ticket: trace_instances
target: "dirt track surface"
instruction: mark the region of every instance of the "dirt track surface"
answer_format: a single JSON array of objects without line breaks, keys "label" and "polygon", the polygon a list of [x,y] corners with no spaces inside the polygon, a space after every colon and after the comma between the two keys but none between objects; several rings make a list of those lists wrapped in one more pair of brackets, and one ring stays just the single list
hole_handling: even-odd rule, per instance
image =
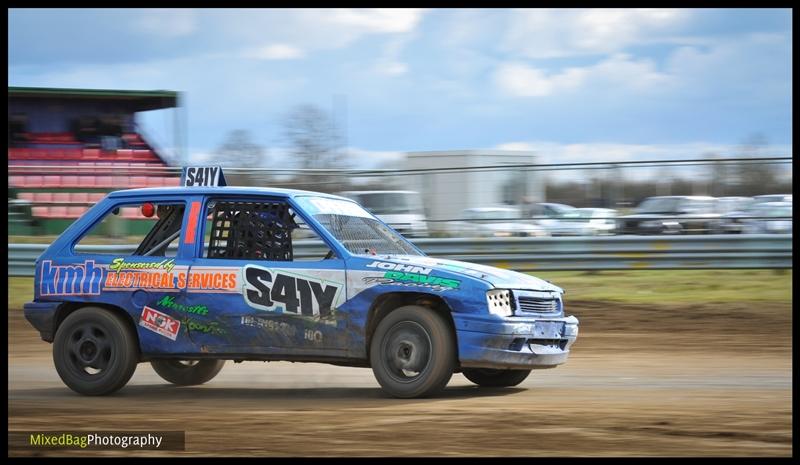
[{"label": "dirt track surface", "polygon": [[[62,384],[53,367],[49,344],[42,342],[18,311],[9,313],[9,430],[186,430],[186,452],[140,451],[137,455],[325,456],[698,456],[791,456],[791,306],[719,305],[647,308],[571,302],[572,312],[582,320],[581,333],[568,363],[555,369],[536,371],[516,389],[478,389],[457,373],[441,396],[433,399],[401,400],[385,397],[368,369],[297,363],[229,362],[217,378],[200,387],[176,387],[164,384],[148,364],[141,364],[129,385],[111,397],[91,398],[76,395]],[[132,455],[131,451],[11,451],[9,455]]]}]

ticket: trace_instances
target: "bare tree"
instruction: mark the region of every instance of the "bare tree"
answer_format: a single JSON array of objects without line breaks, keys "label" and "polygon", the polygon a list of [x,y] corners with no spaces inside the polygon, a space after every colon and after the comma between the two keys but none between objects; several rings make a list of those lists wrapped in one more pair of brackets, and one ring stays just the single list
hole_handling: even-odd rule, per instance
[{"label": "bare tree", "polygon": [[[709,195],[719,197],[727,195],[731,182],[731,178],[733,174],[730,165],[723,161],[716,161],[708,165],[708,177]],[[719,154],[711,152],[703,154],[700,158],[705,158],[719,160],[720,158]]]},{"label": "bare tree", "polygon": [[[265,156],[265,152],[264,148],[253,140],[249,131],[238,129],[229,132],[223,142],[218,148],[215,153],[219,160],[217,163],[225,167],[238,168],[253,168],[261,166]],[[254,173],[236,173],[232,171],[226,174],[226,179],[230,185],[258,185],[266,182],[262,175]]]},{"label": "bare tree", "polygon": [[305,104],[297,106],[291,110],[284,124],[284,133],[291,145],[292,154],[296,159],[300,168],[338,168],[344,164],[341,148],[342,138],[341,133],[330,115],[315,105]]},{"label": "bare tree", "polygon": [[[745,162],[741,162],[736,165],[736,172],[739,184],[739,190],[745,195],[756,195],[772,193],[780,193],[776,191],[777,178],[774,165],[767,163]],[[748,137],[743,144],[740,150],[740,156],[743,158],[756,158],[764,156],[766,147],[768,146],[767,139],[761,134],[757,133]]]},{"label": "bare tree", "polygon": [[[284,134],[291,146],[290,150],[297,163],[298,167],[304,169],[320,169],[343,168],[347,165],[342,148],[343,137],[332,116],[315,105],[303,104],[295,107],[290,111],[284,123]],[[340,184],[346,184],[346,179],[341,179],[331,176],[308,176],[299,176],[295,183],[313,185],[319,190],[333,191],[341,187]]]}]

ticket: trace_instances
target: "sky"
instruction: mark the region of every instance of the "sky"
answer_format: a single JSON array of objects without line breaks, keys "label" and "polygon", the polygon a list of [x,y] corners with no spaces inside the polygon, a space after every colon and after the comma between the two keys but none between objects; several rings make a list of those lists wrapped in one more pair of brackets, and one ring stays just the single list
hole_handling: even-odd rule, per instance
[{"label": "sky", "polygon": [[[372,167],[395,160],[405,151],[473,149],[533,150],[546,162],[585,162],[698,157],[708,153],[732,156],[739,154],[743,143],[757,134],[767,143],[762,155],[792,155],[791,66],[792,20],[790,9],[488,9],[212,9],[10,9],[8,58],[10,86],[25,86],[182,91],[185,99],[187,148],[192,160],[209,160],[231,130],[246,129],[266,150],[270,166],[283,162],[288,144],[281,129],[288,112],[299,104],[312,104],[331,112],[342,129],[353,167]],[[163,146],[172,145],[171,118],[163,113],[142,116],[145,129]]]}]

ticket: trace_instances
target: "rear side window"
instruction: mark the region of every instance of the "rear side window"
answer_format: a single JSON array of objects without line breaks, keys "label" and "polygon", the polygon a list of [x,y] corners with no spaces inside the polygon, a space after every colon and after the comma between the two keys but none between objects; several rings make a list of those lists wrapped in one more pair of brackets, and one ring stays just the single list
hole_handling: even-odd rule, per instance
[{"label": "rear side window", "polygon": [[[111,210],[76,242],[76,253],[104,254],[118,256],[127,254],[119,249],[125,250],[125,246],[130,246],[127,255],[142,256],[175,257],[180,240],[185,204],[181,202],[142,202],[120,205]],[[102,245],[119,245],[112,251],[103,250]],[[92,246],[90,250],[80,246]]]}]

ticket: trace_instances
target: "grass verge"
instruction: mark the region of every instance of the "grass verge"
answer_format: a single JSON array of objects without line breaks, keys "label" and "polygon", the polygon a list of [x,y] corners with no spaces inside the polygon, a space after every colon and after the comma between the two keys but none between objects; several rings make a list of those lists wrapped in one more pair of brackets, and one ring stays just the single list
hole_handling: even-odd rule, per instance
[{"label": "grass verge", "polygon": [[604,301],[637,304],[661,304],[755,302],[775,302],[792,303],[792,270],[640,270],[630,271],[619,271],[579,272],[572,271],[558,272],[543,272],[529,273],[535,276],[550,281],[566,290],[565,299]]},{"label": "grass verge", "polygon": [[[756,302],[792,303],[792,270],[777,272],[773,270],[639,270],[641,271],[561,272],[537,272],[532,274],[540,278],[548,280],[566,290],[565,299],[570,300],[629,303],[634,304],[662,304]],[[8,309],[19,309],[33,297],[33,278],[11,277],[8,281]]]}]

